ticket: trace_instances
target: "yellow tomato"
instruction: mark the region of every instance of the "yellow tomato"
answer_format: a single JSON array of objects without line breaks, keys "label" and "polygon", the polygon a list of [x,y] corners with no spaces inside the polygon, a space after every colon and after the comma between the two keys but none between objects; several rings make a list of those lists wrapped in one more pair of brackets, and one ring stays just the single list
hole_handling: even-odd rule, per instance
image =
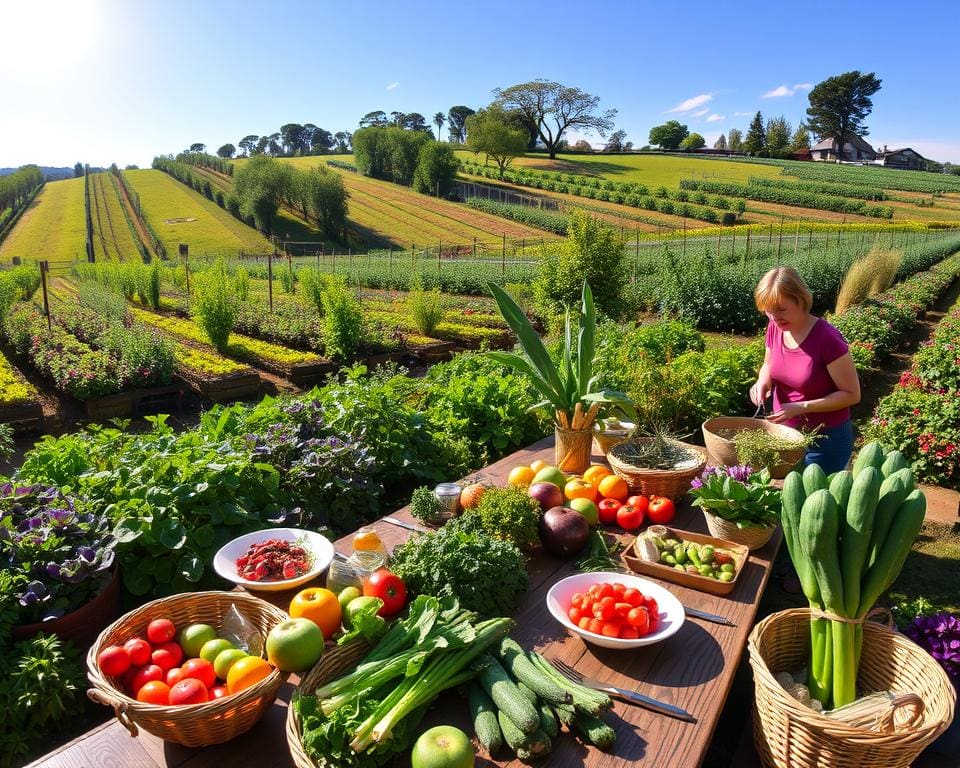
[{"label": "yellow tomato", "polygon": [[249,688],[269,676],[274,668],[264,659],[252,655],[236,661],[229,670],[227,678],[227,688],[230,694],[234,694]]},{"label": "yellow tomato", "polygon": [[545,468],[551,466],[548,462],[538,459],[530,464],[530,468],[536,473]]},{"label": "yellow tomato", "polygon": [[339,631],[341,623],[341,608],[337,595],[325,588],[315,587],[305,589],[299,592],[292,600],[288,611],[291,618],[306,618],[314,622],[321,630],[325,639],[330,639]]},{"label": "yellow tomato", "polygon": [[588,500],[592,502],[597,499],[597,490],[594,485],[581,479],[572,479],[564,486],[564,495],[569,500],[580,498]]},{"label": "yellow tomato", "polygon": [[604,478],[612,474],[611,470],[605,466],[596,464],[590,466],[583,474],[583,479],[595,486]]}]

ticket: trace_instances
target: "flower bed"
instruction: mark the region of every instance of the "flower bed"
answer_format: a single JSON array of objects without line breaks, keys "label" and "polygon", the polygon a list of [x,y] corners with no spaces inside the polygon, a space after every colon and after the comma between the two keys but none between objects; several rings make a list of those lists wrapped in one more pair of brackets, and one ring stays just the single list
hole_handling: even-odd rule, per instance
[{"label": "flower bed", "polygon": [[36,390],[10,363],[4,356],[0,353],[0,408],[25,405],[38,402],[38,394]]}]

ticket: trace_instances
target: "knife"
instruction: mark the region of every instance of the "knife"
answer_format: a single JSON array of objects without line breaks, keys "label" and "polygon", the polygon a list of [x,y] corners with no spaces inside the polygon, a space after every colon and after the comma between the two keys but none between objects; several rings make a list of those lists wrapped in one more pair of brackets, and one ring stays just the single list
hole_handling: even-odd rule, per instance
[{"label": "knife", "polygon": [[736,627],[736,624],[726,617],[710,613],[698,609],[682,606],[686,614],[693,617],[723,625],[732,627]]},{"label": "knife", "polygon": [[382,518],[383,521],[405,529],[420,533],[427,533],[428,530],[420,526],[415,525],[390,516],[386,516]]}]

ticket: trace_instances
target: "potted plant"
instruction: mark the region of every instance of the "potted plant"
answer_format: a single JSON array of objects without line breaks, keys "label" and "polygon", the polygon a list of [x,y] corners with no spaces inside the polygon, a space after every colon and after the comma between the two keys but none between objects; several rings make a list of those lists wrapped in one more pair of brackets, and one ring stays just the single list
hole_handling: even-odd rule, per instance
[{"label": "potted plant", "polygon": [[533,408],[552,407],[556,441],[556,464],[562,471],[577,474],[589,467],[594,423],[601,405],[629,403],[627,396],[619,392],[597,389],[593,373],[595,349],[596,317],[591,289],[585,280],[583,285],[576,344],[574,340],[570,312],[566,312],[560,365],[556,364],[521,308],[501,287],[491,283],[489,288],[505,321],[517,336],[524,355],[507,352],[489,352],[492,358],[527,376],[543,400]]},{"label": "potted plant", "polygon": [[[929,653],[942,667],[956,690],[960,693],[960,617],[946,612],[942,612],[932,615],[918,615],[905,630],[904,634]],[[960,717],[955,712],[952,724],[927,748],[932,752],[949,756],[960,756]]]},{"label": "potted plant", "polygon": [[702,507],[711,535],[746,545],[752,550],[762,547],[769,541],[779,520],[780,502],[780,491],[772,483],[768,469],[756,473],[749,465],[735,465],[728,467],[709,467],[697,478],[692,481],[689,492],[694,498],[693,505]]},{"label": "potted plant", "polygon": [[119,606],[119,583],[113,568],[115,540],[107,517],[77,510],[73,499],[60,493],[58,489],[39,486],[15,486],[8,483],[0,487],[0,568],[14,591],[16,614],[15,637],[29,637],[42,630],[78,641],[91,638],[115,617]]}]

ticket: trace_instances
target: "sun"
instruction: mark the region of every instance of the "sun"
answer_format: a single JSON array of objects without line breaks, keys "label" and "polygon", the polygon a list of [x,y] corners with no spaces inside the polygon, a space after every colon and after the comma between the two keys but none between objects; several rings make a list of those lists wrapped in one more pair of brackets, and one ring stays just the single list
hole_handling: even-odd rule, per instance
[{"label": "sun", "polygon": [[14,74],[38,74],[62,71],[79,63],[98,41],[101,18],[101,0],[1,0],[0,13],[5,33],[3,45],[5,66],[12,67]]}]

